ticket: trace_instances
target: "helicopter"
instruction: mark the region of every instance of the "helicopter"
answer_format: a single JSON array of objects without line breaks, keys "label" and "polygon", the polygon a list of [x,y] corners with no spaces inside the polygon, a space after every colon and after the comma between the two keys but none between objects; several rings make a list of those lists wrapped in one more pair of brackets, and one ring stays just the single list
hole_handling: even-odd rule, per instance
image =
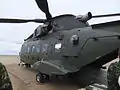
[{"label": "helicopter", "polygon": [[25,66],[34,68],[38,72],[36,75],[36,81],[40,83],[44,83],[46,80],[50,80],[51,75],[52,76],[70,76],[75,74],[80,71],[84,67],[90,67],[97,68],[99,69],[104,68],[103,65],[111,61],[116,58],[117,59],[120,42],[120,30],[119,32],[120,24],[120,20],[116,21],[97,24],[91,25],[89,25],[88,20],[95,18],[107,17],[116,16],[120,16],[120,13],[114,14],[101,15],[97,15],[93,16],[91,12],[88,12],[88,13],[84,15],[80,15],[76,16],[71,14],[66,14],[53,17],[50,13],[47,0],[35,0],[39,8],[45,13],[46,17],[46,19],[16,19],[4,18],[0,18],[0,23],[26,23],[28,22],[43,23],[43,25],[39,25],[30,36],[26,39],[24,39],[24,43],[22,44],[21,49],[19,54],[21,63],[25,63]]}]

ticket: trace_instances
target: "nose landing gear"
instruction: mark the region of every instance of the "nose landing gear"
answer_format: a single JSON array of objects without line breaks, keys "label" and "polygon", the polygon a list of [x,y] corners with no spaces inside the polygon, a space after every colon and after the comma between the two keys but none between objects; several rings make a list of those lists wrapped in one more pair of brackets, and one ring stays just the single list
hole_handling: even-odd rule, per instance
[{"label": "nose landing gear", "polygon": [[49,75],[44,74],[39,72],[39,73],[36,74],[36,81],[39,83],[44,83],[45,81],[49,81],[50,80]]}]

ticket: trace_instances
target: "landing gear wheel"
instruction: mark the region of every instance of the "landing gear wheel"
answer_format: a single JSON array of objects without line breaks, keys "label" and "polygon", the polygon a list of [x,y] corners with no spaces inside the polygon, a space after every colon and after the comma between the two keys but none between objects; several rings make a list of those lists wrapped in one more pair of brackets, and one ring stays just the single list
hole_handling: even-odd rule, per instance
[{"label": "landing gear wheel", "polygon": [[63,76],[57,75],[59,76],[56,76],[60,82],[61,81],[63,80]]},{"label": "landing gear wheel", "polygon": [[39,73],[37,74],[36,75],[36,81],[39,83],[43,83],[47,80],[48,81],[49,79],[49,75],[44,74],[40,73]]},{"label": "landing gear wheel", "polygon": [[27,68],[30,68],[32,66],[29,64],[25,64],[26,69]]},{"label": "landing gear wheel", "polygon": [[20,60],[21,61],[17,64],[20,66],[22,65],[22,61]]},{"label": "landing gear wheel", "polygon": [[29,69],[31,66],[29,63],[28,65]]},{"label": "landing gear wheel", "polygon": [[48,82],[50,79],[49,75],[46,75],[45,78]]}]

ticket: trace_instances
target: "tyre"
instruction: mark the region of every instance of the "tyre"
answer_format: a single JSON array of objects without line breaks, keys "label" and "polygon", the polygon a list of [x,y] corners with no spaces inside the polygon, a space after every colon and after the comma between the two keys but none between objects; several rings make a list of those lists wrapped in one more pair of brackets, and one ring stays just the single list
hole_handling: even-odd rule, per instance
[{"label": "tyre", "polygon": [[25,64],[26,69],[27,68],[30,68],[32,66],[29,64]]},{"label": "tyre", "polygon": [[50,79],[49,75],[46,75],[45,78],[48,82]]},{"label": "tyre", "polygon": [[36,76],[36,81],[39,83],[44,83],[44,82],[49,80],[49,75],[44,74],[40,73],[37,73]]}]

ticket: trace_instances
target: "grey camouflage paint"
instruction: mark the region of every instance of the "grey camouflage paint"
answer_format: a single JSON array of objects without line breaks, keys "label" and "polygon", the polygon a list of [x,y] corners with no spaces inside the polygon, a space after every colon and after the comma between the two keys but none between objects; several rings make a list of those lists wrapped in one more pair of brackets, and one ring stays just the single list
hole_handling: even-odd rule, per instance
[{"label": "grey camouflage paint", "polygon": [[117,62],[113,63],[109,66],[107,74],[108,90],[120,90],[120,86],[118,84],[118,78],[120,74],[120,62]]},{"label": "grey camouflage paint", "polygon": [[7,71],[5,67],[1,62],[0,65],[0,90],[13,90],[11,81]]}]

